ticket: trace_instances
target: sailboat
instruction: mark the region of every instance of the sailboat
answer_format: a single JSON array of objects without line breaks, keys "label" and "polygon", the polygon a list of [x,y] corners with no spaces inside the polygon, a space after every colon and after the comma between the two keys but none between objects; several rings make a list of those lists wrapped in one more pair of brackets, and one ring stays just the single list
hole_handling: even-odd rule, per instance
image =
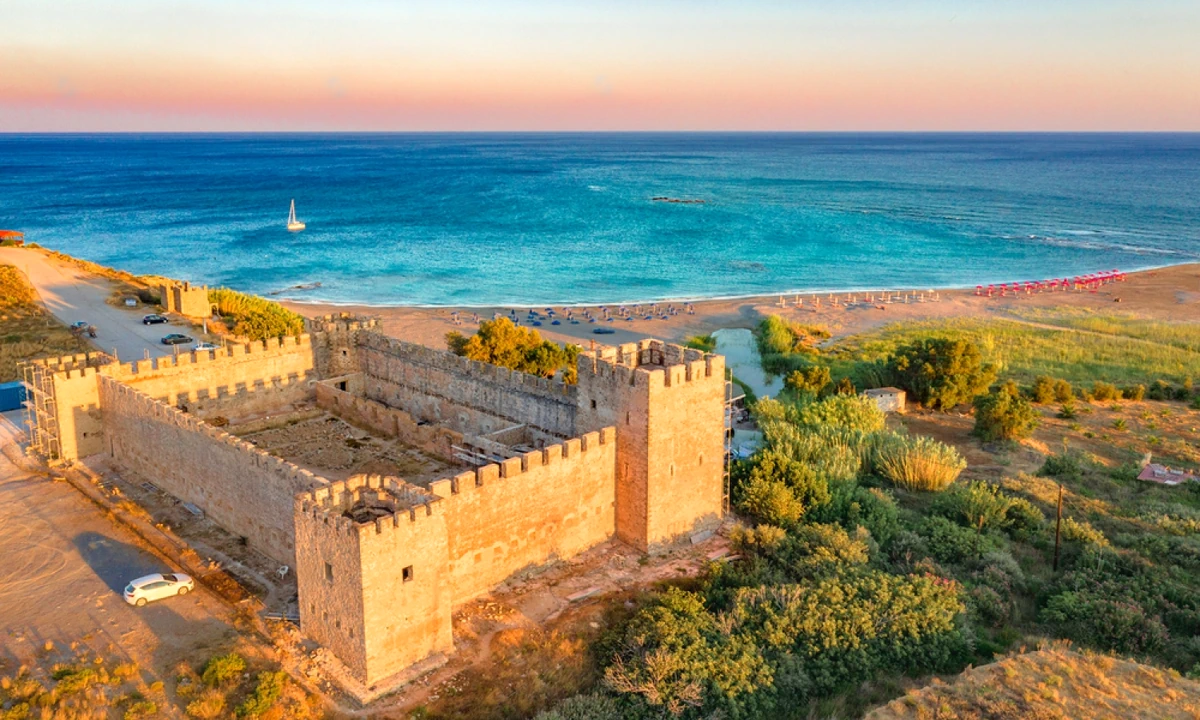
[{"label": "sailboat", "polygon": [[296,218],[294,199],[292,199],[287,226],[287,230],[294,232],[304,230],[306,226],[304,222],[299,222]]}]

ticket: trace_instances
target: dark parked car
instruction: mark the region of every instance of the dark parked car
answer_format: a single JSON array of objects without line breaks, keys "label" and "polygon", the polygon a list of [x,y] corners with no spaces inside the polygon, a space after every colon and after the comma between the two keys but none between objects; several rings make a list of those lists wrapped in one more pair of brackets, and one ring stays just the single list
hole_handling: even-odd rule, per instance
[{"label": "dark parked car", "polygon": [[615,334],[615,330],[605,327],[599,327],[592,330],[593,334],[599,334],[604,335],[611,334]]},{"label": "dark parked car", "polygon": [[172,333],[165,336],[161,339],[162,344],[169,345],[185,344],[194,342],[194,339],[187,335],[176,333]]},{"label": "dark parked car", "polygon": [[143,317],[142,321],[144,325],[163,324],[168,322],[167,318],[161,315],[155,314],[148,314]]}]

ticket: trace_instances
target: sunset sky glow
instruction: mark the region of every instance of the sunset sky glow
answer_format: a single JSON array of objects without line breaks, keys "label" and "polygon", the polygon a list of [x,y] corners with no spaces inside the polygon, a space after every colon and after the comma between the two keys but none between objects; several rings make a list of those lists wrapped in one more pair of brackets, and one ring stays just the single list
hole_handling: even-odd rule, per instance
[{"label": "sunset sky glow", "polygon": [[1200,130],[1200,3],[1195,0],[983,0],[902,2],[897,0],[646,0],[446,2],[361,0],[244,3],[225,0],[0,0],[0,131],[612,130]]}]

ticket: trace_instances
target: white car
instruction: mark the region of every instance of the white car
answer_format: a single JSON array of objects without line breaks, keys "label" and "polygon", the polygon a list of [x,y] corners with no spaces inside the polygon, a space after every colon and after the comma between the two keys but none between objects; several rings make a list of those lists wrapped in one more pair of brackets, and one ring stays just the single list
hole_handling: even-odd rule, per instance
[{"label": "white car", "polygon": [[200,351],[206,351],[217,350],[222,349],[217,345],[212,343],[206,342],[201,342],[194,346],[193,350]]},{"label": "white car", "polygon": [[149,602],[172,596],[185,595],[194,589],[194,581],[190,576],[180,573],[174,573],[162,574],[156,573],[133,580],[126,586],[123,596],[127,603],[140,607],[145,605]]}]

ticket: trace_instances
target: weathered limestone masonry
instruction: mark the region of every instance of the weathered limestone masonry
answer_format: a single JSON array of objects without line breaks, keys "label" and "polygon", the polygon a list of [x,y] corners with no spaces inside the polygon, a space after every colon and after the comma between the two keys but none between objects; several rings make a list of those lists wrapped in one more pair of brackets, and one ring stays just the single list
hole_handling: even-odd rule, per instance
[{"label": "weathered limestone masonry", "polygon": [[395,437],[404,443],[448,462],[455,462],[453,447],[463,443],[463,434],[449,429],[429,424],[420,424],[409,414],[361,396],[363,378],[361,372],[320,381],[316,385],[316,403],[318,407],[331,413],[354,425],[365,428],[388,437]]},{"label": "weathered limestone masonry", "polygon": [[432,656],[452,653],[451,616],[454,607],[490,589],[518,571],[573,556],[610,539],[615,530],[613,473],[616,453],[614,428],[607,429],[434,483],[428,492],[394,478],[358,477],[301,495],[296,500],[296,542],[307,549],[297,560],[302,629],[313,639],[331,649],[365,684],[374,684]]},{"label": "weathered limestone masonry", "polygon": [[443,504],[437,497],[394,478],[357,476],[296,497],[295,506],[297,542],[307,549],[297,559],[301,626],[308,636],[331,650],[360,680],[369,685],[430,658],[453,652],[449,568],[447,564],[447,535]]},{"label": "weathered limestone masonry", "polygon": [[104,373],[157,399],[202,417],[218,415],[249,415],[270,411],[309,400],[314,392],[309,382],[318,378],[310,335],[234,344],[217,350],[184,352],[174,356],[106,366]]},{"label": "weathered limestone masonry", "polygon": [[431,493],[444,499],[453,603],[459,604],[486,592],[516,572],[573,556],[613,537],[615,530],[615,486],[613,482],[618,444],[614,429],[609,427],[504,461],[431,483]]},{"label": "weathered limestone masonry", "polygon": [[206,286],[194,287],[188,282],[182,283],[164,283],[159,286],[161,303],[167,312],[176,313],[191,318],[204,318],[211,316],[211,306],[208,299],[208,290]]},{"label": "weathered limestone masonry", "polygon": [[377,332],[378,322],[375,318],[362,318],[346,313],[306,319],[306,330],[316,340],[313,344],[313,356],[317,367],[322,369],[324,377],[332,377],[361,372],[360,355],[358,348],[360,335],[370,332]]},{"label": "weathered limestone masonry", "polygon": [[102,376],[96,377],[103,414],[106,447],[115,462],[151,480],[171,495],[199,506],[219,525],[246,538],[249,545],[285,565],[296,565],[295,535],[292,514],[295,495],[329,484],[327,480],[257,448],[189,414],[158,401],[116,379]]},{"label": "weathered limestone masonry", "polygon": [[525,424],[551,441],[574,436],[575,389],[559,381],[542,378],[483,363],[471,361],[450,353],[392,339],[375,332],[359,334],[358,343],[367,398],[401,408],[420,420],[437,423],[466,434],[483,435],[517,424]]},{"label": "weathered limestone masonry", "polygon": [[723,513],[724,481],[724,416],[725,376],[724,357],[651,340],[580,354],[576,429],[583,431],[613,424],[617,430],[617,535],[624,541],[644,551],[655,551],[681,536],[716,528]]}]

